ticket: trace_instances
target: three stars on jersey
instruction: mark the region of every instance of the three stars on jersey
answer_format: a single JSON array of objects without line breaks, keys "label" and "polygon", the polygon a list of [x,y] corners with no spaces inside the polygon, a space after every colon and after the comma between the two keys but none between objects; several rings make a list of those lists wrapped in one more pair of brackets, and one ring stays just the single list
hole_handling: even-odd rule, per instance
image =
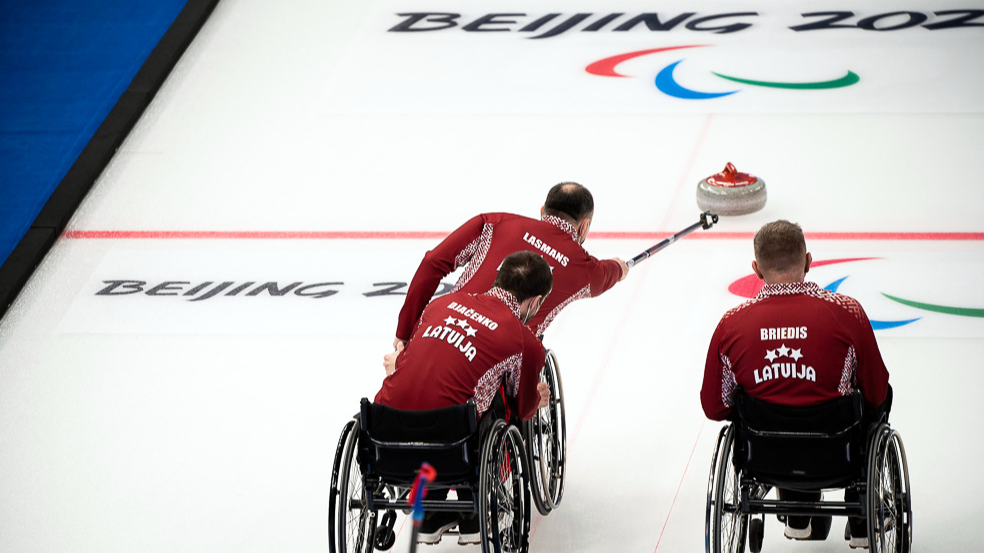
[{"label": "three stars on jersey", "polygon": [[[789,348],[783,343],[779,348],[767,350],[764,357],[770,364],[764,366],[761,370],[757,369],[753,371],[754,378],[756,384],[781,378],[789,378],[804,379],[809,381],[816,382],[816,372],[814,368],[801,363],[797,366],[797,362],[804,357],[802,353],[802,348],[797,349]],[[783,358],[791,359],[793,362],[776,362]]]},{"label": "three stars on jersey", "polygon": [[[432,338],[441,340],[446,342],[457,349],[465,355],[470,362],[474,360],[477,350],[471,340],[464,342],[466,337],[471,338],[477,336],[477,329],[471,326],[466,319],[458,319],[449,316],[444,321],[445,325],[429,326],[425,330],[422,335],[423,338]],[[460,331],[455,329],[460,327]]]}]

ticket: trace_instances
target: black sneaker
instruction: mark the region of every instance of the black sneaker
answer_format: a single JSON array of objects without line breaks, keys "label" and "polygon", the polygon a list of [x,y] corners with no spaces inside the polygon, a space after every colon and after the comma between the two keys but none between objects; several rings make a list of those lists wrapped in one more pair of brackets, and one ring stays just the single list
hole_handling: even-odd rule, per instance
[{"label": "black sneaker", "polygon": [[417,536],[417,543],[431,545],[439,543],[443,535],[453,528],[458,524],[458,518],[455,513],[443,512],[426,512]]},{"label": "black sneaker", "polygon": [[473,545],[481,543],[481,538],[479,524],[479,520],[476,514],[472,513],[464,513],[459,515],[459,530],[458,545]]}]

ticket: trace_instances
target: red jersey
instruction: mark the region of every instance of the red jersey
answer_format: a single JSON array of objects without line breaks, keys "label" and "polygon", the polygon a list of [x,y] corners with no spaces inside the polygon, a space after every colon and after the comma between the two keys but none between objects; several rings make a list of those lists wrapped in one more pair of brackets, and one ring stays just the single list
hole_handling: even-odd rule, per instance
[{"label": "red jersey", "polygon": [[701,398],[702,406],[707,417],[714,420],[723,420],[733,411],[733,390],[739,385],[748,396],[776,404],[798,406],[814,405],[851,394],[859,387],[866,404],[879,406],[886,398],[889,375],[880,354],[870,322],[860,304],[851,297],[827,291],[811,282],[765,285],[757,297],[729,311],[721,320],[713,336],[707,353]]},{"label": "red jersey", "polygon": [[434,294],[441,279],[461,267],[466,267],[451,292],[483,293],[493,285],[501,260],[517,251],[532,251],[540,254],[551,265],[554,287],[535,316],[527,324],[540,337],[561,310],[575,300],[597,296],[611,288],[621,277],[621,267],[614,260],[600,260],[588,254],[578,242],[576,228],[564,219],[547,215],[540,220],[504,213],[491,213],[477,216],[465,223],[425,255],[409,287],[404,305],[400,313],[396,337],[403,340],[407,339],[425,306]]},{"label": "red jersey", "polygon": [[463,404],[470,398],[475,399],[479,413],[487,411],[505,375],[507,379],[506,393],[513,398],[521,419],[528,420],[536,412],[539,396],[537,389],[540,371],[545,361],[545,352],[541,343],[520,320],[519,305],[513,295],[499,288],[493,288],[484,294],[452,293],[436,299],[426,307],[408,343],[396,360],[396,370],[384,379],[383,385],[373,401],[395,408],[409,410],[425,410]]}]

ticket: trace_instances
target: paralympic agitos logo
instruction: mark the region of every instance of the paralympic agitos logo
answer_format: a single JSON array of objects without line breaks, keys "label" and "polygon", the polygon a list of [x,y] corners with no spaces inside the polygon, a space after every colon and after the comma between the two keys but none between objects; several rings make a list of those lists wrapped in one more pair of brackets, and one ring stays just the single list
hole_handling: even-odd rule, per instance
[{"label": "paralympic agitos logo", "polygon": [[[853,85],[860,81],[860,77],[852,71],[848,70],[845,75],[834,79],[809,82],[788,82],[753,80],[712,72],[716,76],[732,82],[758,87],[798,90],[815,90],[841,88]],[[677,98],[691,100],[706,100],[737,94],[738,90],[715,92],[698,91],[684,86],[674,77],[674,70],[685,60],[681,59],[668,64],[657,73],[654,81],[656,88],[665,94]],[[584,69],[590,74],[605,77],[627,77],[616,70],[619,64],[632,59],[644,56],[683,49],[703,47],[705,45],[683,45],[636,51],[609,57],[593,62]]]},{"label": "paralympic agitos logo", "polygon": [[[912,308],[919,311],[939,313],[949,315],[978,318],[984,318],[984,309],[939,305],[915,301],[881,292],[882,296],[892,301]],[[755,298],[764,284],[756,275],[750,274],[734,281],[728,287],[729,292],[738,296],[746,298]],[[894,320],[882,320],[873,318],[869,312],[869,318],[874,330],[880,330],[904,326],[919,321],[922,317]],[[873,260],[879,258],[866,257],[864,258],[851,258],[815,261],[810,266],[814,268],[829,265],[834,265]],[[827,284],[824,288],[832,292],[837,292],[842,283],[851,275],[846,275]]]},{"label": "paralympic agitos logo", "polygon": [[[703,33],[728,34],[744,31],[754,27],[760,14],[754,11],[715,13],[684,12],[680,13],[578,13],[574,14],[550,13],[540,15],[517,12],[489,13],[478,16],[469,16],[458,13],[421,11],[395,14],[403,20],[389,28],[387,32],[416,34],[455,30],[476,36],[483,35],[512,34],[529,39],[547,39],[567,33],[583,33],[645,31],[661,34],[681,30]],[[862,31],[882,32],[899,31],[916,27],[932,31],[968,27],[984,27],[984,10],[940,10],[929,13],[901,10],[860,16],[851,11],[821,11],[798,14],[807,22],[789,25],[788,29],[797,32],[852,29]],[[848,87],[860,82],[861,76],[848,69],[837,75],[820,75],[817,79],[804,82],[752,79],[712,71],[713,75],[728,82],[730,90],[701,91],[679,82],[673,72],[686,60],[678,59],[664,65],[657,73],[653,82],[658,90],[667,96],[687,100],[709,100],[733,95],[748,87],[780,89],[796,91],[834,89]],[[703,44],[690,44],[640,50],[609,56],[590,63],[584,70],[591,75],[616,78],[629,76],[616,71],[618,65],[631,59],[685,49],[709,47]]]}]

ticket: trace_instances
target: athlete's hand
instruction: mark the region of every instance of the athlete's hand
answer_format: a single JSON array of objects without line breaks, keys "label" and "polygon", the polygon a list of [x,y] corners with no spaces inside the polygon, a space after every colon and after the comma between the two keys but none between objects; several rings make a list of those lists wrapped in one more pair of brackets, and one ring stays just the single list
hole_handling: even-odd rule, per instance
[{"label": "athlete's hand", "polygon": [[621,276],[619,280],[620,281],[624,280],[628,274],[630,269],[626,262],[624,262],[621,258],[616,257],[611,259],[617,262],[621,269]]},{"label": "athlete's hand", "polygon": [[538,409],[546,407],[549,405],[550,394],[550,390],[548,384],[542,382],[537,384],[537,389],[540,399],[537,407]]},{"label": "athlete's hand", "polygon": [[394,338],[393,345],[394,350],[398,351],[403,348],[406,344],[406,341],[398,338]]},{"label": "athlete's hand", "polygon": [[387,376],[391,375],[396,369],[396,360],[400,353],[404,349],[404,345],[403,341],[397,340],[394,343],[395,351],[389,354],[384,355],[384,360],[383,365]]}]

